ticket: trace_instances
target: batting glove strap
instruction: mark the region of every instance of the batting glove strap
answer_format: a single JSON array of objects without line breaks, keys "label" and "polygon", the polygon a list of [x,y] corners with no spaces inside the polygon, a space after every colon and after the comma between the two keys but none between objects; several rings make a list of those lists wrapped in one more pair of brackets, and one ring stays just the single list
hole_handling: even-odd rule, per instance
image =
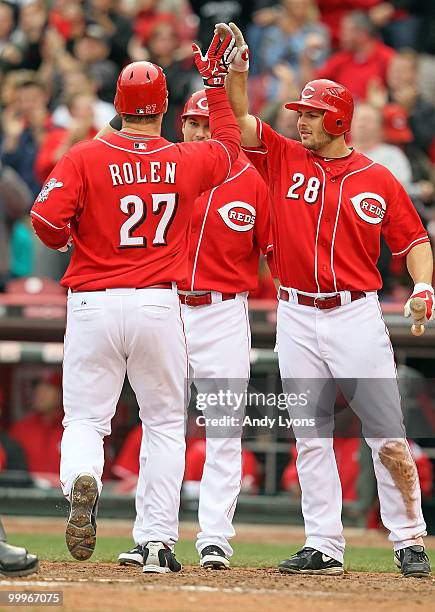
[{"label": "batting glove strap", "polygon": [[226,74],[221,75],[213,76],[206,78],[203,77],[203,81],[204,87],[205,89],[214,88],[219,88],[224,86]]},{"label": "batting glove strap", "polygon": [[426,320],[428,321],[434,318],[435,306],[434,288],[430,285],[425,283],[416,283],[412,294],[406,303],[404,309],[404,316],[407,317],[411,316],[411,312],[410,305],[412,299],[417,297],[421,298],[425,301],[426,305]]}]

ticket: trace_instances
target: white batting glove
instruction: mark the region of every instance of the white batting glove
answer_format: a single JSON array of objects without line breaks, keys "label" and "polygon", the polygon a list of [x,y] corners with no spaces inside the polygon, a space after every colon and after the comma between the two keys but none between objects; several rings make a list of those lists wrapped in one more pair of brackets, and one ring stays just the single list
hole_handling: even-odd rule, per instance
[{"label": "white batting glove", "polygon": [[231,21],[230,24],[222,23],[215,24],[215,32],[219,33],[221,36],[230,34],[235,37],[235,43],[237,48],[237,52],[229,65],[229,69],[239,72],[245,72],[249,70],[249,50],[242,33],[238,27]]},{"label": "white batting glove", "polygon": [[434,289],[431,285],[424,283],[416,283],[414,287],[413,293],[407,301],[404,308],[404,317],[410,317],[412,313],[411,312],[410,304],[412,299],[417,297],[423,299],[426,305],[425,323],[434,318],[435,304]]}]

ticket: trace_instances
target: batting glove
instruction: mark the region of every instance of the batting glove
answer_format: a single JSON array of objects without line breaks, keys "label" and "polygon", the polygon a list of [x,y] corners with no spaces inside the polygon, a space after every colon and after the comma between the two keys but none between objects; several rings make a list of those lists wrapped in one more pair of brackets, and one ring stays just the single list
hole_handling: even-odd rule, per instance
[{"label": "batting glove", "polygon": [[404,309],[404,317],[411,317],[411,311],[410,304],[412,299],[417,297],[423,299],[426,305],[426,309],[425,322],[426,322],[434,318],[435,302],[434,292],[434,288],[430,285],[425,283],[416,283],[412,294],[406,303]]},{"label": "batting glove", "polygon": [[199,47],[193,42],[192,47],[195,64],[203,79],[205,88],[214,88],[223,87],[225,82],[225,78],[228,72],[228,68],[238,50],[235,47],[235,38],[233,34],[226,34],[222,41],[220,36],[217,32],[213,38],[207,53],[203,56]]},{"label": "batting glove", "polygon": [[215,25],[215,33],[220,33],[221,36],[230,34],[234,36],[237,49],[236,53],[229,67],[229,69],[239,72],[245,72],[249,70],[249,50],[241,31],[232,21],[230,24],[220,23]]}]

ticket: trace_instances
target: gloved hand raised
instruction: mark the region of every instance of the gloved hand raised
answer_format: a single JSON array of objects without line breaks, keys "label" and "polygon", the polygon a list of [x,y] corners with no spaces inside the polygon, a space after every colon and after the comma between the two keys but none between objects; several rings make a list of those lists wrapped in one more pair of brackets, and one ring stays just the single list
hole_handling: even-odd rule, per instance
[{"label": "gloved hand raised", "polygon": [[205,88],[210,88],[223,87],[225,82],[225,77],[228,72],[228,68],[237,52],[235,45],[235,35],[227,33],[222,40],[218,32],[213,37],[209,48],[204,56],[199,47],[193,42],[192,47],[195,64],[203,79]]}]

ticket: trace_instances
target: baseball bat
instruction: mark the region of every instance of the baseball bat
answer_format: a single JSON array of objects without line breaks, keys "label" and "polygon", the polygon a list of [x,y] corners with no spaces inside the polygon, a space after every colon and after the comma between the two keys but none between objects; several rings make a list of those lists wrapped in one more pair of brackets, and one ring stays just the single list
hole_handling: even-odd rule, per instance
[{"label": "baseball bat", "polygon": [[426,312],[426,304],[424,300],[420,297],[416,297],[411,300],[410,305],[411,315],[414,321],[414,322],[411,328],[411,331],[414,336],[420,336],[424,333],[425,329],[424,323]]}]

